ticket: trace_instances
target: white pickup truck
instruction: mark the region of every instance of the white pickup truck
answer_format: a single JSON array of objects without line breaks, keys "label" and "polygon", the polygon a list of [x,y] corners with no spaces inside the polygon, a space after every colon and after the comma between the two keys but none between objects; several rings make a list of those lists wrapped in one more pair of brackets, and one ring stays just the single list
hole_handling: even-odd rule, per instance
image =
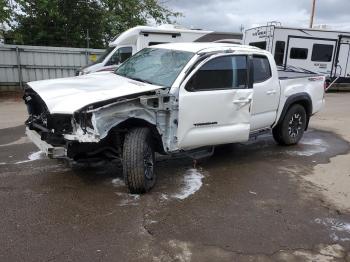
[{"label": "white pickup truck", "polygon": [[307,127],[310,117],[322,108],[324,101],[324,87],[325,77],[304,70],[278,69],[271,54],[258,48],[240,45],[213,43],[172,43],[143,49],[125,62],[114,72],[103,72],[69,78],[29,82],[25,92],[24,98],[30,116],[26,122],[26,133],[35,144],[51,158],[65,158],[77,161],[91,161],[95,159],[121,159],[125,181],[131,193],[141,193],[149,191],[154,185],[156,177],[154,170],[155,152],[171,155],[181,153],[197,157],[204,151],[210,152],[216,145],[248,141],[250,137],[272,130],[273,137],[280,145],[292,145],[298,143]]}]

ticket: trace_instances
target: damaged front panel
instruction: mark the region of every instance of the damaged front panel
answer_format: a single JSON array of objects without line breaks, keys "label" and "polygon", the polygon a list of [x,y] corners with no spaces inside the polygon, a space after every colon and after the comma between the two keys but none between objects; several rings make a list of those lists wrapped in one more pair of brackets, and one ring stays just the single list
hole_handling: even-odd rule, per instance
[{"label": "damaged front panel", "polygon": [[152,95],[143,95],[139,97],[121,100],[96,108],[89,107],[77,113],[72,121],[74,132],[70,134],[63,135],[65,139],[82,143],[97,143],[108,136],[113,129],[118,129],[119,126],[132,120],[141,120],[155,127],[162,141],[164,152],[177,151],[177,145],[176,135],[177,127],[178,103],[177,97],[169,95],[168,90],[158,90]]}]

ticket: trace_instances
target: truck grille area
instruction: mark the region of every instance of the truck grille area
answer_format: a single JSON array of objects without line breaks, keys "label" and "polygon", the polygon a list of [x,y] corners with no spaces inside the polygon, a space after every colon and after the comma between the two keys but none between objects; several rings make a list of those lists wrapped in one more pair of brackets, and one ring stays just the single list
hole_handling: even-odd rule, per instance
[{"label": "truck grille area", "polygon": [[53,145],[62,145],[66,143],[63,138],[63,134],[68,134],[72,133],[72,116],[63,114],[50,114],[46,105],[39,95],[31,89],[26,89],[25,93],[23,98],[27,107],[28,112],[29,116],[25,123],[28,128],[36,131],[41,135],[41,139]]}]

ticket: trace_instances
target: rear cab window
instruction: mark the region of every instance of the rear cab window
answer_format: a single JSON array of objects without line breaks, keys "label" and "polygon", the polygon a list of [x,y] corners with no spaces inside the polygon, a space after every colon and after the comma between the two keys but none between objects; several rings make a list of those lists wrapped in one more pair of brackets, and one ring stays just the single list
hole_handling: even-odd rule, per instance
[{"label": "rear cab window", "polygon": [[265,81],[271,78],[272,77],[271,66],[270,68],[270,63],[267,57],[263,55],[253,55],[252,61],[253,65],[253,77],[254,83],[260,83]]}]

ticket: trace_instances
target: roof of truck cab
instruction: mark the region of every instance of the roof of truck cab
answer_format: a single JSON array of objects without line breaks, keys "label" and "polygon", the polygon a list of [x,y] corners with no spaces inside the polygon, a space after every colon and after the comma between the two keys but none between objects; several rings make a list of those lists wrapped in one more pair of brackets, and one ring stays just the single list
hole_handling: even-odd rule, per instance
[{"label": "roof of truck cab", "polygon": [[211,50],[215,51],[220,50],[225,50],[232,49],[230,50],[251,51],[257,51],[263,53],[267,52],[257,47],[237,44],[219,43],[215,43],[197,42],[199,43],[194,42],[190,42],[188,43],[175,43],[161,44],[154,46],[151,47],[154,48],[159,48],[176,50],[181,51],[185,51],[194,53],[205,52],[210,52]]}]

